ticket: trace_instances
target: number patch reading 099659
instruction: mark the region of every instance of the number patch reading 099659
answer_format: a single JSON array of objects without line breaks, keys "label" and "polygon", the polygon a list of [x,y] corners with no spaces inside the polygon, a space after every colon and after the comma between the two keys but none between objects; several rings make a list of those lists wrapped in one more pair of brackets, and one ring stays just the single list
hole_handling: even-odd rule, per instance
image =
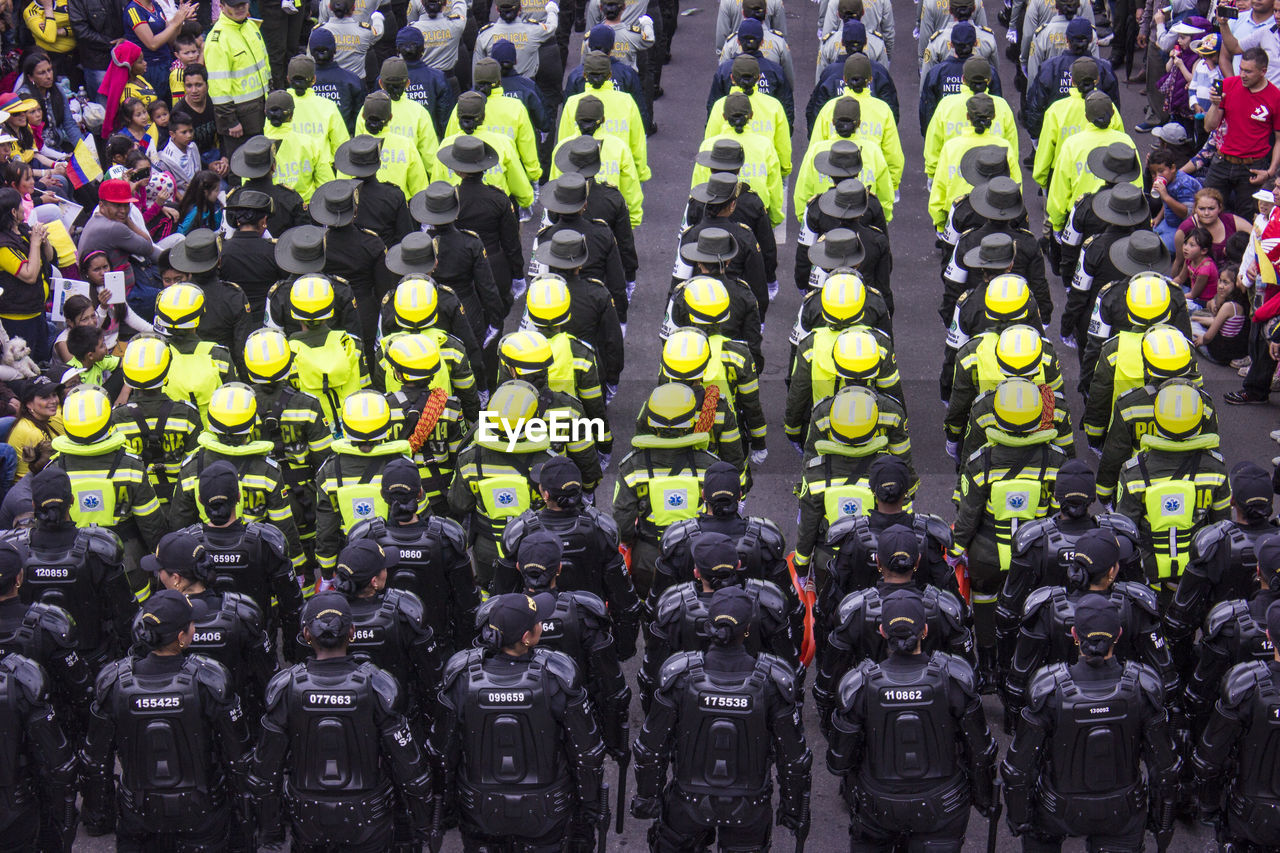
[{"label": "number patch reading 099659", "polygon": [[305,706],[312,708],[341,708],[352,707],[355,703],[355,696],[354,692],[338,691],[328,691],[324,692],[307,692]]},{"label": "number patch reading 099659", "polygon": [[482,691],[481,698],[482,703],[488,705],[504,705],[523,704],[529,701],[529,692],[522,690],[510,690],[506,691],[496,690]]},{"label": "number patch reading 099659", "polygon": [[739,710],[750,711],[753,706],[753,697],[749,695],[715,694],[702,694],[700,698],[702,708],[721,710]]}]

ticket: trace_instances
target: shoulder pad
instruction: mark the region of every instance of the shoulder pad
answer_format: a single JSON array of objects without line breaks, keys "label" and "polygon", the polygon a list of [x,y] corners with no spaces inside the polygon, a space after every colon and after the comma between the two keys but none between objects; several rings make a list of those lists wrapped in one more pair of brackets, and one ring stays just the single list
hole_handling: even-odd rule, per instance
[{"label": "shoulder pad", "polygon": [[270,710],[278,703],[288,685],[292,683],[294,671],[293,666],[275,674],[270,680],[266,688],[264,697],[265,709]]},{"label": "shoulder pad", "polygon": [[865,516],[844,516],[839,519],[828,528],[826,543],[834,548],[855,532],[860,525],[860,521],[865,525]]},{"label": "shoulder pad", "polygon": [[964,608],[960,601],[954,594],[931,586],[929,590],[934,591],[939,611],[951,619],[957,626],[963,622]]},{"label": "shoulder pad", "polygon": [[864,688],[869,675],[879,666],[874,662],[868,659],[861,662],[842,677],[837,687],[838,695],[838,707],[847,709],[856,701],[858,694]]},{"label": "shoulder pad", "polygon": [[250,596],[240,593],[228,592],[222,594],[225,608],[229,607],[240,621],[251,623],[256,628],[263,627],[264,617],[261,607]]},{"label": "shoulder pad", "polygon": [[494,22],[491,22],[484,25],[479,28],[478,32],[483,32],[488,29],[492,28],[494,26]]},{"label": "shoulder pad", "polygon": [[460,553],[465,553],[467,549],[466,544],[466,533],[459,523],[451,519],[439,516],[432,516],[429,525],[433,532],[438,532],[442,540],[456,551]]},{"label": "shoulder pad", "polygon": [[762,609],[767,609],[777,616],[785,620],[789,609],[786,597],[780,588],[775,584],[769,581],[756,579],[750,579],[747,587],[754,587],[757,591],[757,599]]},{"label": "shoulder pad", "polygon": [[681,608],[683,592],[688,583],[681,583],[670,587],[662,593],[655,609],[655,624],[668,624],[677,616]]},{"label": "shoulder pad", "polygon": [[107,695],[108,691],[113,687],[117,680],[121,664],[120,660],[107,662],[99,671],[95,679],[95,696],[100,700]]},{"label": "shoulder pad", "polygon": [[1023,611],[1023,619],[1027,618],[1031,616],[1035,613],[1051,599],[1055,591],[1062,588],[1044,586],[1046,587],[1040,587],[1032,591],[1025,600]]},{"label": "shoulder pad", "polygon": [[967,691],[976,693],[977,687],[976,675],[971,664],[963,658],[952,654],[941,652],[935,652],[932,657],[941,663],[943,669],[953,680],[962,685]]},{"label": "shoulder pad", "polygon": [[1132,669],[1137,673],[1140,686],[1144,694],[1155,696],[1164,696],[1163,682],[1155,669],[1145,664],[1132,660],[1122,662],[1125,669]]},{"label": "shoulder pad", "polygon": [[1221,602],[1213,606],[1206,618],[1204,639],[1209,639],[1221,635],[1226,627],[1234,624],[1241,618],[1248,614],[1248,603],[1240,598]]},{"label": "shoulder pad", "polygon": [[1136,582],[1117,582],[1115,585],[1116,589],[1159,621],[1160,615],[1160,607],[1155,593],[1147,584]]},{"label": "shoulder pad", "polygon": [[953,541],[953,535],[951,527],[938,516],[930,514],[917,514],[917,519],[924,519],[924,531],[926,535],[946,547],[950,546]]},{"label": "shoulder pad", "polygon": [[1239,706],[1257,687],[1261,680],[1267,677],[1267,666],[1265,662],[1251,661],[1231,667],[1224,679],[1222,695],[1226,704],[1232,706]]},{"label": "shoulder pad", "polygon": [[371,687],[386,710],[396,710],[400,702],[401,688],[394,676],[382,669],[377,667],[371,663],[363,663],[360,668],[369,670]]},{"label": "shoulder pad", "polygon": [[11,673],[13,678],[21,685],[29,700],[34,701],[42,699],[48,693],[48,678],[43,668],[36,661],[19,654],[7,655],[3,660],[4,667]]},{"label": "shoulder pad", "polygon": [[1045,535],[1052,522],[1047,519],[1037,519],[1020,526],[1014,538],[1013,545],[1013,552],[1020,555],[1027,553],[1036,542]]},{"label": "shoulder pad", "polygon": [[592,616],[601,621],[607,621],[609,617],[605,603],[600,597],[592,593],[584,591],[571,591],[560,594],[572,597],[576,604]]},{"label": "shoulder pad", "polygon": [[760,532],[760,542],[770,548],[772,556],[780,557],[785,549],[785,538],[776,524],[770,519],[759,516],[751,516],[748,521],[757,525]]},{"label": "shoulder pad", "polygon": [[760,653],[757,659],[759,663],[765,666],[772,680],[782,694],[790,700],[794,700],[794,696],[796,676],[795,670],[781,658],[775,655],[767,653]]},{"label": "shoulder pad", "polygon": [[1049,697],[1058,691],[1058,682],[1060,673],[1064,673],[1066,669],[1061,663],[1040,668],[1033,677],[1028,689],[1027,695],[1028,699],[1027,704],[1029,708],[1036,709],[1042,707]]},{"label": "shoulder pad", "polygon": [[571,657],[564,652],[546,649],[542,650],[545,659],[546,671],[558,681],[567,690],[576,689],[579,683],[579,670]]},{"label": "shoulder pad", "polygon": [[385,527],[385,522],[379,518],[358,521],[347,533],[348,543],[366,539],[378,540],[382,531]]},{"label": "shoulder pad", "polygon": [[34,615],[37,623],[44,631],[51,635],[60,647],[73,649],[77,648],[75,622],[71,615],[61,607],[43,602],[36,602],[28,607],[28,616]]},{"label": "shoulder pad", "polygon": [[1192,543],[1196,555],[1201,558],[1207,558],[1215,555],[1219,543],[1227,537],[1227,528],[1233,522],[1227,521],[1221,521],[1202,528],[1194,534]]},{"label": "shoulder pad", "polygon": [[503,552],[513,555],[517,553],[519,544],[525,533],[525,529],[528,525],[528,516],[535,511],[526,510],[519,515],[509,521],[503,530],[502,539]]},{"label": "shoulder pad", "polygon": [[447,690],[458,677],[465,672],[469,664],[474,660],[478,662],[484,653],[481,649],[471,648],[456,652],[447,661],[444,668],[442,678],[442,691]]},{"label": "shoulder pad", "polygon": [[187,659],[194,663],[196,680],[205,687],[220,700],[227,700],[233,697],[231,686],[232,681],[230,673],[224,665],[204,655],[194,654]]},{"label": "shoulder pad", "polygon": [[383,593],[386,599],[393,604],[396,610],[401,613],[414,624],[423,625],[425,608],[420,598],[412,591],[401,589],[387,589]]},{"label": "shoulder pad", "polygon": [[113,530],[95,525],[91,525],[78,531],[78,536],[85,538],[88,550],[104,562],[115,564],[121,563],[124,558],[124,551],[121,539]]},{"label": "shoulder pad", "polygon": [[620,533],[617,523],[611,514],[601,512],[596,506],[587,506],[584,513],[594,521],[596,525],[602,533],[611,548],[616,549],[620,541]]},{"label": "shoulder pad", "polygon": [[1109,528],[1118,536],[1122,535],[1136,543],[1139,539],[1139,532],[1137,527],[1131,519],[1119,513],[1105,513],[1095,518],[1098,524]]},{"label": "shoulder pad", "polygon": [[696,659],[702,656],[700,652],[679,652],[670,656],[661,667],[659,679],[660,688],[664,688],[670,685],[675,679],[692,665]]}]

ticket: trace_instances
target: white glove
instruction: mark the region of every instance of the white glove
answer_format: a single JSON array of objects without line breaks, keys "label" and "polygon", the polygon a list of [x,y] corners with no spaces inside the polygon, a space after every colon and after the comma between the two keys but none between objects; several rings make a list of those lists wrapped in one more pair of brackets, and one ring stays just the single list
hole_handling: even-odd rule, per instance
[{"label": "white glove", "polygon": [[627,330],[627,323],[619,323],[620,327],[621,333],[625,340]]},{"label": "white glove", "polygon": [[959,441],[946,441],[946,452],[949,457],[958,462],[959,460]]},{"label": "white glove", "polygon": [[531,212],[531,208],[527,207],[521,207],[519,211],[519,222],[526,222],[530,220],[532,215]]},{"label": "white glove", "polygon": [[618,389],[617,384],[604,383],[603,388],[606,405],[611,401],[616,394]]},{"label": "white glove", "polygon": [[750,461],[752,465],[757,466],[762,465],[768,457],[768,448],[759,450],[752,451],[750,455]]},{"label": "white glove", "polygon": [[1073,336],[1062,336],[1062,344],[1067,348],[1073,350],[1077,350],[1077,345]]},{"label": "white glove", "polygon": [[1011,27],[1006,30],[1006,39],[1009,44],[1016,44],[1017,42],[1018,33],[1017,28]]},{"label": "white glove", "polygon": [[606,453],[598,451],[599,463],[602,471],[607,470],[611,460],[611,453]]},{"label": "white glove", "polygon": [[334,580],[331,579],[327,580],[322,577],[317,579],[315,587],[315,593],[318,594],[332,591],[336,588]]},{"label": "white glove", "polygon": [[768,297],[770,301],[774,300],[777,296],[779,292],[779,284],[777,280],[774,280],[769,282],[767,286],[768,290]]},{"label": "white glove", "polygon": [[804,444],[800,442],[793,439],[789,439],[791,445],[797,452],[803,456],[805,452]]},{"label": "white glove", "polygon": [[633,280],[627,282],[625,292],[629,303],[633,295],[636,288],[636,282]]},{"label": "white glove", "polygon": [[527,290],[527,279],[523,277],[512,280],[512,292],[513,300],[518,300],[523,297]]},{"label": "white glove", "polygon": [[1094,453],[1094,455],[1100,459],[1103,455],[1102,448],[1090,446],[1090,450]]},{"label": "white glove", "polygon": [[501,331],[501,330],[492,326],[487,327],[487,328],[482,347],[487,347],[497,338]]},{"label": "white glove", "polygon": [[481,407],[486,406],[490,397],[490,392],[487,390],[478,391],[478,395],[480,402]]},{"label": "white glove", "polygon": [[555,0],[551,0],[551,2],[547,2],[544,7],[548,15],[549,14],[554,14],[558,15],[560,11],[559,7]]}]

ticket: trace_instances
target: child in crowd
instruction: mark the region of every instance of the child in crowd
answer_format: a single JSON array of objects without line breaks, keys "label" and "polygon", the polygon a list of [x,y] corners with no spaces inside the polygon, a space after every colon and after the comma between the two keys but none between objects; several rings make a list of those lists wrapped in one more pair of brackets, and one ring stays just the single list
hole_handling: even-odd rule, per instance
[{"label": "child in crowd", "polygon": [[[54,344],[54,354],[57,361],[66,364],[72,359],[67,343],[70,331],[77,327],[90,327],[96,329],[100,326],[97,310],[89,297],[77,294],[67,298],[63,305],[63,313],[66,325],[56,338]],[[105,253],[97,252],[91,254],[91,258],[100,259],[104,274],[109,268]],[[82,269],[86,266],[82,262]]]},{"label": "child in crowd", "polygon": [[150,155],[154,153],[154,145],[155,141],[151,133],[151,123],[150,116],[147,106],[141,99],[134,97],[127,97],[120,103],[118,119],[121,127],[119,134],[128,138],[136,145]]},{"label": "child in crowd", "polygon": [[1213,299],[1217,291],[1219,275],[1217,266],[1211,255],[1213,243],[1211,233],[1203,227],[1195,227],[1185,237],[1183,248],[1185,262],[1174,281],[1183,286],[1190,307],[1198,309]]},{"label": "child in crowd", "polygon": [[67,363],[68,367],[82,370],[81,379],[83,383],[102,386],[114,398],[120,391],[122,384],[122,378],[118,376],[119,357],[109,355],[103,331],[96,324],[91,326],[74,326],[68,332],[66,347],[71,357]]},{"label": "child in crowd", "polygon": [[1240,281],[1238,266],[1227,265],[1219,273],[1217,293],[1204,311],[1195,311],[1192,316],[1195,345],[1201,355],[1213,363],[1223,365],[1247,355],[1249,331],[1249,294]]},{"label": "child in crowd", "polygon": [[184,23],[181,33],[174,40],[174,53],[175,59],[169,75],[169,83],[171,99],[175,106],[185,94],[184,74],[187,67],[203,63],[203,57],[199,25],[198,21],[190,20]]},{"label": "child in crowd", "polygon": [[215,231],[221,230],[223,206],[220,199],[221,189],[221,181],[217,174],[208,170],[202,170],[195,175],[183,196],[178,212],[179,216],[177,230],[184,235],[198,228],[208,228]]},{"label": "child in crowd", "polygon": [[150,134],[154,141],[154,153],[158,153],[168,144],[169,138],[170,110],[166,102],[158,100],[151,103],[148,107],[148,113],[151,124]]},{"label": "child in crowd", "polygon": [[159,154],[158,165],[173,177],[176,198],[181,199],[202,165],[201,154],[194,140],[193,120],[186,111],[176,110],[169,119],[169,141]]}]

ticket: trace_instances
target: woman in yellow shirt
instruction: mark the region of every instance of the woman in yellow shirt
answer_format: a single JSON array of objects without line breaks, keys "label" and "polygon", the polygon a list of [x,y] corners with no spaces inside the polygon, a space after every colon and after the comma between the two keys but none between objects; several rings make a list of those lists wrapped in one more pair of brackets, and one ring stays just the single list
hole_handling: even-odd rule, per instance
[{"label": "woman in yellow shirt", "polygon": [[9,436],[8,443],[15,448],[17,456],[16,480],[29,473],[33,462],[39,467],[52,455],[51,441],[54,437],[65,434],[59,408],[61,386],[45,376],[38,376],[22,383],[17,390],[21,404],[19,419],[14,425]]}]

